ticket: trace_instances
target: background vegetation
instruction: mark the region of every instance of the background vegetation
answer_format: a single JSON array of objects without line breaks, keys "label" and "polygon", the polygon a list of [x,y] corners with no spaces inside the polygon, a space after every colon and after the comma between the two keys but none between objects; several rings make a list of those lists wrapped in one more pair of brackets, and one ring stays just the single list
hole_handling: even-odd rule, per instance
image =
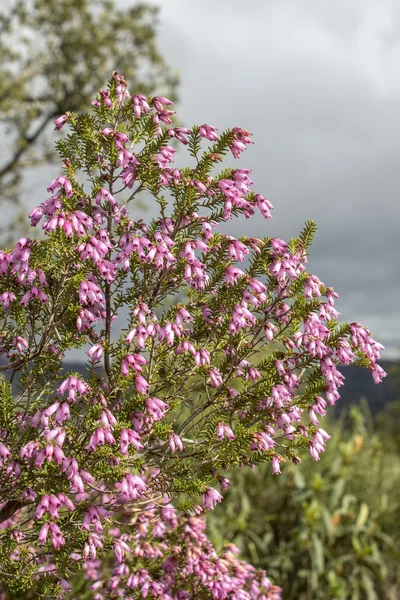
[{"label": "background vegetation", "polygon": [[270,576],[284,587],[284,600],[324,600],[328,599],[375,600],[394,600],[400,598],[400,486],[399,421],[392,417],[400,412],[400,403],[394,403],[373,421],[365,402],[362,407],[355,406],[339,420],[326,425],[332,437],[320,462],[316,464],[307,455],[300,468],[290,464],[284,465],[280,476],[273,476],[268,465],[261,465],[253,472],[246,470],[231,475],[232,485],[226,493],[226,500],[209,515],[209,532],[218,546],[231,541],[240,547],[245,558],[257,566],[265,568]]}]

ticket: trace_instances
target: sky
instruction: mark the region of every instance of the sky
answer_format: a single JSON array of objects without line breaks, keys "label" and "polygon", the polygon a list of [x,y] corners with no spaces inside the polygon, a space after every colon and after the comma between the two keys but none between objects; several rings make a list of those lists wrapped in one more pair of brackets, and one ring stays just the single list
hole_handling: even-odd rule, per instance
[{"label": "sky", "polygon": [[385,345],[384,358],[398,358],[400,347],[400,272],[399,259],[400,221],[400,3],[388,0],[246,0],[169,0],[158,4],[161,8],[159,46],[165,58],[181,75],[180,102],[176,112],[185,125],[208,123],[222,129],[238,125],[252,131],[254,144],[232,166],[252,169],[254,189],[269,199],[274,207],[272,220],[236,220],[230,227],[230,234],[288,238],[297,236],[306,220],[313,219],[318,223],[318,233],[307,268],[327,285],[333,286],[339,295],[336,305],[343,321],[358,321],[369,327],[375,338]]},{"label": "sky", "polygon": [[[400,275],[398,243],[400,236],[400,118],[400,3],[396,0],[245,0],[167,0],[153,3],[160,6],[159,47],[166,60],[181,75],[180,98],[176,113],[184,126],[207,123],[221,130],[238,125],[252,132],[254,144],[248,148],[239,161],[228,160],[229,166],[252,169],[253,189],[267,197],[274,206],[273,219],[236,219],[227,227],[231,235],[269,236],[287,239],[297,236],[307,219],[315,219],[319,228],[307,269],[340,294],[336,306],[342,321],[357,321],[369,327],[374,337],[386,347],[383,358],[400,358]],[[37,177],[26,182],[25,194],[41,202],[37,192],[38,183],[45,190],[49,176],[39,183],[41,176],[39,169]],[[122,8],[130,4],[129,0],[116,0]]]}]

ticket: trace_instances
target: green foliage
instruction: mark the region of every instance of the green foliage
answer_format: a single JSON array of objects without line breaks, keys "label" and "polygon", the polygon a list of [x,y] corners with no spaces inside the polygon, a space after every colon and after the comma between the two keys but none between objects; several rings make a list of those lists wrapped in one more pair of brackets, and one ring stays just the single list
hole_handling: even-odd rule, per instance
[{"label": "green foliage", "polygon": [[314,242],[315,237],[317,230],[317,226],[315,222],[311,220],[308,220],[299,236],[300,239],[305,249],[308,249]]},{"label": "green foliage", "polygon": [[12,392],[12,387],[10,383],[1,378],[0,381],[0,428],[5,428],[9,429],[12,425],[13,421],[13,416],[14,402]]},{"label": "green foliage", "polygon": [[398,454],[384,452],[388,435],[377,436],[368,416],[353,408],[351,430],[345,430],[342,423],[330,424],[329,428],[333,435],[319,464],[306,457],[300,468],[290,464],[284,465],[282,475],[276,476],[271,474],[269,465],[258,466],[256,472],[244,470],[231,476],[232,486],[227,492],[224,502],[209,514],[209,531],[217,544],[233,542],[243,550],[243,558],[250,559],[255,566],[265,568],[270,576],[281,583],[285,600],[324,600],[329,599],[348,600],[391,600],[400,596],[400,524],[400,494],[398,488],[400,477],[400,458]]}]

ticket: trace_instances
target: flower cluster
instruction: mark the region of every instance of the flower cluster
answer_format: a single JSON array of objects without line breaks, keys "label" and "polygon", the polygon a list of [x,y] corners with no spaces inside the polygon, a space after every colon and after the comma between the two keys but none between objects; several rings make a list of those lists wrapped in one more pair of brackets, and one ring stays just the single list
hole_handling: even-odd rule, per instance
[{"label": "flower cluster", "polygon": [[[258,571],[248,564],[238,559],[239,549],[229,544],[219,556],[205,534],[205,519],[198,517],[180,517],[171,505],[167,504],[159,512],[151,506],[135,520],[136,534],[126,534],[119,527],[112,530],[115,552],[115,561],[112,571],[104,571],[101,561],[96,559],[96,549],[93,544],[92,556],[84,564],[85,578],[93,590],[95,600],[104,600],[114,593],[116,597],[123,597],[127,594],[133,598],[161,598],[165,600],[197,598],[205,598],[241,600],[281,600],[281,589],[273,584],[263,571]],[[138,568],[138,558],[142,565]]]},{"label": "flower cluster", "polygon": [[[334,301],[338,294],[306,271],[307,253],[315,232],[315,223],[308,222],[298,238],[286,242],[276,237],[233,237],[218,231],[218,225],[239,215],[271,218],[272,203],[253,191],[249,169],[226,169],[216,176],[214,167],[229,150],[237,159],[252,140],[248,131],[238,128],[220,133],[208,124],[190,129],[171,127],[173,112],[168,98],[130,95],[123,77],[115,72],[107,89],[99,92],[90,115],[66,114],[55,122],[57,131],[68,123],[72,133],[57,143],[64,172],[47,188],[51,196],[29,214],[33,227],[42,222],[44,240],[20,239],[13,250],[0,252],[0,349],[7,359],[0,367],[6,378],[0,385],[0,555],[7,589],[25,591],[35,581],[45,580],[53,595],[65,595],[72,566],[85,564],[99,599],[111,591],[119,597],[194,598],[200,588],[205,598],[279,598],[279,591],[264,576],[238,560],[231,548],[218,557],[205,537],[203,520],[192,516],[213,508],[228,485],[225,470],[269,461],[276,475],[287,459],[299,464],[302,448],[318,461],[330,436],[318,424],[328,405],[337,402],[344,379],[337,366],[352,363],[369,368],[376,383],[386,374],[377,363],[382,347],[361,324],[338,324]],[[130,216],[128,204],[141,196],[159,205],[159,217],[147,224]],[[69,372],[63,355],[72,348],[87,352],[87,375]],[[183,145],[194,160],[193,168],[174,168],[175,143]],[[117,563],[110,581],[103,580],[99,566],[107,564],[111,553]],[[172,547],[164,536],[167,530],[176,541]],[[77,176],[83,168],[87,178],[83,185]],[[113,526],[122,518],[123,528]]]}]

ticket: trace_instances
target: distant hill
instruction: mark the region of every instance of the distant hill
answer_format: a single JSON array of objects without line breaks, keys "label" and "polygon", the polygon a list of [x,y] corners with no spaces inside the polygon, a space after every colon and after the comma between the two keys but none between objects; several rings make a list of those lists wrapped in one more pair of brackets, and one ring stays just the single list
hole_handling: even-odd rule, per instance
[{"label": "distant hill", "polygon": [[[392,372],[398,363],[394,361],[380,361],[380,364],[389,375],[379,384],[374,383],[371,373],[365,369],[353,366],[344,366],[339,369],[345,377],[345,384],[339,389],[341,396],[335,407],[335,414],[339,414],[344,409],[359,402],[361,398],[366,398],[372,414],[374,415],[383,410],[385,405],[396,400],[400,400],[400,382]],[[83,362],[68,362],[64,364],[64,372],[71,371],[80,373],[83,377],[88,373]],[[18,379],[16,378],[13,383],[13,389],[16,393],[18,389]],[[5,360],[0,357],[0,365],[5,365]]]},{"label": "distant hill", "polygon": [[371,374],[368,370],[350,365],[338,368],[345,377],[345,383],[339,390],[341,397],[335,406],[335,413],[339,412],[345,408],[360,401],[361,398],[366,398],[371,412],[374,415],[383,410],[385,405],[396,400],[400,400],[400,377],[398,378],[393,374],[393,370],[398,367],[398,363],[394,361],[380,361],[379,363],[388,374],[379,384],[375,384]]},{"label": "distant hill", "polygon": [[[72,361],[63,363],[63,371],[68,372],[70,371],[79,373],[82,377],[86,377],[88,373],[84,362],[78,361]],[[19,378],[17,373],[15,378],[13,382],[13,393],[18,393],[18,386]],[[8,363],[2,356],[0,359],[0,367]],[[9,378],[9,373],[7,372],[0,373],[7,379]]]}]

